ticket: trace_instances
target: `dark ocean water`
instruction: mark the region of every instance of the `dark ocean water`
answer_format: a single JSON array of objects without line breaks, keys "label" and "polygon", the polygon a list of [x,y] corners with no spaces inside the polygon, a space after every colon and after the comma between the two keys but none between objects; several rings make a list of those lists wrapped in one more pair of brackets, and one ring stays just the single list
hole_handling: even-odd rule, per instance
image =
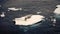
[{"label": "dark ocean water", "polygon": [[[52,26],[53,23],[52,22],[48,20],[41,22],[42,23],[41,26],[38,22],[39,25],[36,27],[34,27],[30,26],[32,27],[26,26],[27,27],[15,25],[13,21],[12,20],[16,18],[18,18],[22,16],[24,16],[28,14],[35,14],[40,11],[41,13],[42,11],[41,15],[45,15],[44,16],[49,18],[49,17],[53,15],[53,12],[56,7],[56,5],[59,5],[60,4],[60,0],[0,0],[0,6],[1,4],[0,11],[0,15],[2,12],[6,12],[5,13],[6,16],[3,18],[0,17],[0,33],[3,34],[60,34],[60,22],[59,24],[60,20],[58,19],[57,18],[57,23],[55,27]],[[11,7],[23,8],[23,10],[21,11],[15,11],[17,12],[12,11],[8,11],[8,8]]]}]

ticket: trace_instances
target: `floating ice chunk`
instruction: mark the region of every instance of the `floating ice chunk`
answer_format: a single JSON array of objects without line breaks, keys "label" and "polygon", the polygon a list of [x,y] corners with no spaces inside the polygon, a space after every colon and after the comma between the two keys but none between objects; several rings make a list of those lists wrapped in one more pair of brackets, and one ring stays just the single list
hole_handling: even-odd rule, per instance
[{"label": "floating ice chunk", "polygon": [[54,18],[53,23],[56,23],[56,19],[55,20]]},{"label": "floating ice chunk", "polygon": [[40,14],[42,12],[37,12],[37,14]]},{"label": "floating ice chunk", "polygon": [[23,10],[21,9],[23,8],[8,8],[8,11],[12,10],[13,11]]},{"label": "floating ice chunk", "polygon": [[9,10],[16,11],[20,9],[16,8],[8,8],[8,12]]},{"label": "floating ice chunk", "polygon": [[54,11],[55,14],[60,14],[60,5],[55,6],[57,7]]},{"label": "floating ice chunk", "polygon": [[42,18],[46,18],[44,16],[40,15],[31,15],[33,16],[29,16],[31,17],[29,18],[26,20],[25,21],[26,16],[19,18],[15,18],[15,22],[17,23],[14,24],[19,25],[31,25],[36,23],[42,20],[44,19]]},{"label": "floating ice chunk", "polygon": [[3,11],[1,15],[0,14],[1,17],[5,17],[5,15]]},{"label": "floating ice chunk", "polygon": [[60,7],[60,5],[55,6],[58,7]]},{"label": "floating ice chunk", "polygon": [[22,10],[22,8],[19,8],[19,10]]}]

